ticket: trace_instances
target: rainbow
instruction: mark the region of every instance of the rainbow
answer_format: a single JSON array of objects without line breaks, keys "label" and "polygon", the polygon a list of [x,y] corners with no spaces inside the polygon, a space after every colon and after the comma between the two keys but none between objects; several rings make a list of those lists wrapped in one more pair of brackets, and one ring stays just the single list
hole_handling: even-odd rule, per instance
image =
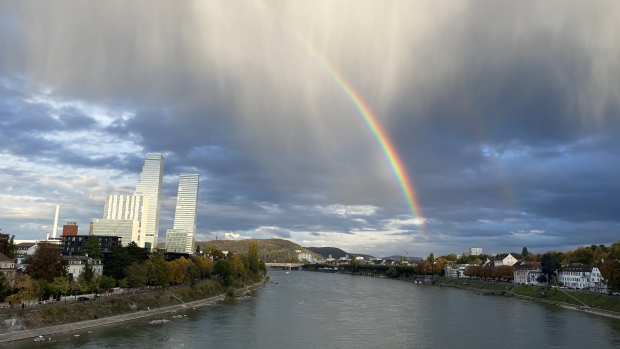
[{"label": "rainbow", "polygon": [[413,218],[420,222],[418,226],[426,238],[428,236],[425,229],[419,202],[416,197],[414,188],[410,180],[403,162],[391,140],[379,121],[378,117],[374,113],[365,101],[349,82],[322,56],[316,51],[312,45],[306,42],[306,46],[315,58],[319,61],[321,65],[329,74],[334,81],[349,99],[371,132],[381,149],[400,187]]}]

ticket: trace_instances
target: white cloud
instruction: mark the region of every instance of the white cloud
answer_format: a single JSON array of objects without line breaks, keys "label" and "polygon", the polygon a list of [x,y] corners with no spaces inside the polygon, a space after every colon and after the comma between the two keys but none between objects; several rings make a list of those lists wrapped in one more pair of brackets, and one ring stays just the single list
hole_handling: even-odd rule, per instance
[{"label": "white cloud", "polygon": [[324,214],[331,214],[346,217],[357,215],[368,216],[374,215],[378,207],[370,205],[345,205],[335,204],[337,205],[323,206],[316,206],[316,209]]}]

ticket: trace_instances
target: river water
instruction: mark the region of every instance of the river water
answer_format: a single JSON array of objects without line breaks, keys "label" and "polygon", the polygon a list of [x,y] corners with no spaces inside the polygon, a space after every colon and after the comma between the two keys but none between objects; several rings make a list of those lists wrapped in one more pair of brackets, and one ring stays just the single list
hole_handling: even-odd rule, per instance
[{"label": "river water", "polygon": [[274,282],[253,293],[251,298],[183,311],[187,317],[158,325],[148,325],[147,321],[162,318],[171,319],[171,313],[94,329],[93,335],[82,331],[49,336],[56,342],[35,343],[30,340],[14,343],[9,347],[26,348],[302,348],[525,348],[620,348],[620,320],[580,312],[544,304],[499,296],[480,296],[468,291],[377,278],[301,271],[291,271],[287,277],[284,272],[270,270],[269,274]]}]

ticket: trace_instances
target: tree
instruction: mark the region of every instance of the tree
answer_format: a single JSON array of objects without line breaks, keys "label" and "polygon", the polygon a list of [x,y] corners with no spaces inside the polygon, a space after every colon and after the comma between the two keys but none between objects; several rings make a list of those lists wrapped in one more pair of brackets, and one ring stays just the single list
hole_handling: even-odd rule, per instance
[{"label": "tree", "polygon": [[90,236],[87,240],[85,244],[85,248],[84,251],[90,258],[97,259],[102,259],[103,256],[101,252],[101,247],[97,237],[93,236]]},{"label": "tree", "polygon": [[285,263],[291,263],[293,262],[293,258],[291,256],[287,256],[286,258],[285,256]]},{"label": "tree", "polygon": [[542,284],[543,283],[547,282],[547,279],[545,275],[540,275],[536,280],[537,282]]},{"label": "tree", "polygon": [[216,262],[214,268],[214,272],[222,277],[222,281],[225,285],[230,286],[228,285],[233,285],[237,277],[237,271],[232,261],[221,259]]},{"label": "tree", "polygon": [[523,247],[522,253],[522,257],[524,258],[528,256],[529,253],[527,247]]},{"label": "tree", "polygon": [[258,247],[257,242],[253,239],[249,246],[248,255],[250,267],[250,271],[255,275],[258,275],[259,271],[259,266]]},{"label": "tree", "polygon": [[244,266],[242,261],[238,255],[236,253],[235,256],[233,258],[233,263],[235,267],[240,276],[242,272],[243,274],[244,269]]},{"label": "tree", "polygon": [[399,274],[397,270],[395,268],[391,267],[386,271],[385,276],[391,278],[397,278]]},{"label": "tree", "polygon": [[10,236],[9,234],[1,234],[0,232],[0,252],[6,255],[8,258],[13,259],[18,257],[18,248],[16,244],[14,242],[14,235]]},{"label": "tree", "polygon": [[126,248],[119,244],[114,247],[114,250],[110,259],[106,264],[104,264],[103,274],[110,276],[117,280],[125,279],[125,268],[133,264],[134,260],[131,255],[127,252]]},{"label": "tree", "polygon": [[68,291],[70,286],[68,280],[66,276],[62,277],[58,277],[54,278],[52,286],[55,291],[57,295],[56,297],[58,300],[58,296],[61,295],[67,294]]},{"label": "tree", "polygon": [[198,254],[200,253],[200,247],[197,243],[195,253]]},{"label": "tree", "polygon": [[210,275],[213,271],[213,265],[212,261],[208,258],[204,257],[195,257],[191,259],[192,263],[198,268],[198,276],[201,277],[205,277]]},{"label": "tree", "polygon": [[435,259],[435,257],[434,253],[430,253],[429,258],[428,256],[428,260],[431,264],[434,263]]},{"label": "tree", "polygon": [[606,284],[616,290],[620,289],[620,263],[618,260],[606,259],[603,265],[600,269],[602,277],[605,283]]},{"label": "tree", "polygon": [[109,276],[103,275],[100,279],[100,288],[106,291],[110,289],[115,287],[117,282],[116,281],[114,278]]},{"label": "tree", "polygon": [[444,257],[444,258],[449,261],[453,262],[457,260],[457,255],[455,254],[450,254]]},{"label": "tree", "polygon": [[130,287],[134,288],[143,287],[147,285],[148,279],[148,272],[146,264],[137,262],[134,262],[133,264],[127,267],[125,273],[127,276],[127,281]]},{"label": "tree", "polygon": [[87,262],[89,261],[85,261],[84,269],[81,275],[80,276],[84,281],[88,283],[89,282],[93,279],[94,275],[94,272],[92,266]]},{"label": "tree", "polygon": [[581,263],[585,265],[588,265],[594,262],[594,253],[589,247],[587,248],[580,248],[575,251],[573,255],[577,262]]},{"label": "tree", "polygon": [[154,267],[154,277],[153,284],[157,285],[168,286],[173,280],[172,269],[169,262],[165,261],[163,258],[163,253],[157,252],[152,255],[151,261]]},{"label": "tree", "polygon": [[203,252],[207,255],[213,257],[214,262],[215,261],[222,259],[226,258],[225,257],[224,253],[220,250],[219,250],[217,246],[213,245],[204,249]]},{"label": "tree", "polygon": [[511,266],[506,265],[502,265],[495,268],[495,269],[492,276],[496,278],[510,279],[514,279],[514,274],[515,268]]},{"label": "tree", "polygon": [[29,264],[26,268],[26,273],[35,279],[44,279],[49,282],[52,282],[55,277],[63,276],[66,275],[66,267],[68,266],[68,262],[62,257],[60,249],[57,245],[46,242],[39,242],[36,250],[32,256],[28,260]]},{"label": "tree", "polygon": [[20,304],[25,301],[37,299],[39,297],[39,293],[40,287],[38,282],[34,280],[28,275],[23,275],[15,278],[13,284],[13,292],[15,293],[9,296],[5,299],[5,302],[10,302],[13,304]]},{"label": "tree", "polygon": [[416,274],[431,274],[433,273],[433,269],[431,264],[427,261],[422,261],[416,266],[415,271]]},{"label": "tree", "polygon": [[354,254],[352,254],[351,259],[351,268],[352,272],[357,272],[357,271],[359,268],[360,263],[357,259],[356,255]]},{"label": "tree", "polygon": [[479,266],[470,266],[465,269],[464,274],[465,276],[469,276],[480,277],[481,275],[481,267]]},{"label": "tree", "polygon": [[550,275],[555,273],[555,271],[561,267],[560,263],[558,263],[558,262],[553,254],[548,252],[542,256],[541,261],[542,268],[542,272],[546,274],[548,280],[552,280],[551,279]]},{"label": "tree", "polygon": [[482,264],[482,260],[478,258],[477,257],[474,261],[474,264],[478,265]]}]

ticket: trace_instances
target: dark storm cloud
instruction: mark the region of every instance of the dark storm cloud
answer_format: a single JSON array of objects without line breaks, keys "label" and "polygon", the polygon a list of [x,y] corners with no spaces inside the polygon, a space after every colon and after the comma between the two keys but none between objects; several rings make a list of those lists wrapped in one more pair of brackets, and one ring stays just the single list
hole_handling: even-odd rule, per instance
[{"label": "dark storm cloud", "polygon": [[[352,4],[359,12],[335,8],[329,2],[276,4],[250,3],[246,12],[222,3],[167,4],[148,1],[74,4],[60,1],[50,5],[24,1],[1,6],[0,19],[0,154],[7,156],[5,174],[16,157],[43,166],[106,172],[106,181],[136,180],[147,152],[165,153],[164,198],[175,198],[180,171],[201,174],[198,230],[204,237],[219,232],[237,232],[243,236],[255,234],[347,244],[354,249],[400,249],[399,241],[444,250],[475,244],[494,249],[527,244],[535,248],[611,242],[619,231],[616,199],[620,193],[620,146],[618,37],[617,6],[612,3],[585,4],[573,2],[544,5],[537,3],[464,2],[459,4],[413,3]],[[305,38],[356,88],[379,117],[400,154],[416,188],[429,236],[423,237],[414,221],[385,158],[351,104],[304,46]],[[341,213],[333,205],[375,206],[371,214]],[[32,194],[18,180],[0,182],[13,195]],[[171,224],[175,205],[172,199],[164,204],[161,227]],[[52,186],[39,192],[53,193]]]}]

